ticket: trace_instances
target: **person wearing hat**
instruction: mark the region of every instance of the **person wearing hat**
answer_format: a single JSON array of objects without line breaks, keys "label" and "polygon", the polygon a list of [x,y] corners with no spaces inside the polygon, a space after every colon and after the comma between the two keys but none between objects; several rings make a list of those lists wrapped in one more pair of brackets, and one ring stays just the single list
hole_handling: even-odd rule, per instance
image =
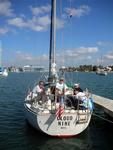
[{"label": "person wearing hat", "polygon": [[74,92],[73,90],[74,94],[75,95],[79,93],[77,92],[82,92],[84,91],[80,88],[80,84],[79,83],[75,83],[77,84],[74,84]]},{"label": "person wearing hat", "polygon": [[80,105],[81,101],[79,100],[79,96],[84,95],[83,91],[80,87],[80,85],[81,84],[77,83],[75,85],[74,83],[73,90],[73,95],[68,95],[67,98],[67,104],[66,105],[70,107],[72,107],[73,106],[76,110],[77,108],[79,103]]}]

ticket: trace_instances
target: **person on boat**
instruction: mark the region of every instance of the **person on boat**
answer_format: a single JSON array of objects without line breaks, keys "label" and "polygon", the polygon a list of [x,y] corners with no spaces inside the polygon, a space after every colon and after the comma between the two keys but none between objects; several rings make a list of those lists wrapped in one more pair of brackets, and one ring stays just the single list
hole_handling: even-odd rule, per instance
[{"label": "person on boat", "polygon": [[71,95],[67,95],[66,100],[66,105],[69,107],[75,107],[73,108],[77,109],[78,105],[82,103],[81,99],[79,98],[82,96],[84,96],[83,90],[80,88],[80,84],[79,83],[75,83],[77,84],[74,84],[73,89],[73,94]]},{"label": "person on boat", "polygon": [[58,83],[56,83],[56,93],[60,94],[58,95],[63,95],[68,89],[67,85],[64,83],[64,78],[60,78]]},{"label": "person on boat", "polygon": [[40,100],[44,102],[47,101],[47,98],[45,90],[45,85],[44,81],[39,81],[38,86],[37,84],[33,90],[33,98],[36,98],[38,102]]},{"label": "person on boat", "polygon": [[73,91],[75,96],[78,92],[82,92],[84,91],[80,88],[80,84],[79,83],[75,83],[77,84],[74,84],[74,90]]},{"label": "person on boat", "polygon": [[64,83],[64,78],[60,78],[58,83],[56,83],[55,94],[56,92],[57,97],[57,101],[61,102],[62,104],[63,102],[64,96],[66,92],[68,89],[67,85]]},{"label": "person on boat", "polygon": [[44,81],[39,81],[38,85],[35,85],[37,86],[33,89],[33,93],[44,93],[45,92]]}]

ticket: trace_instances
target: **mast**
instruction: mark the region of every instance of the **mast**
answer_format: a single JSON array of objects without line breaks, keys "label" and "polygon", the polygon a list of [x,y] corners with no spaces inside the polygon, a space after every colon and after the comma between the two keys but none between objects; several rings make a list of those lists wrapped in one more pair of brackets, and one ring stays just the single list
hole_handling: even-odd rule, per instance
[{"label": "mast", "polygon": [[50,34],[50,44],[49,59],[49,78],[53,78],[52,79],[56,78],[57,74],[56,75],[56,70],[55,55],[56,41],[56,0],[51,0],[51,19]]}]

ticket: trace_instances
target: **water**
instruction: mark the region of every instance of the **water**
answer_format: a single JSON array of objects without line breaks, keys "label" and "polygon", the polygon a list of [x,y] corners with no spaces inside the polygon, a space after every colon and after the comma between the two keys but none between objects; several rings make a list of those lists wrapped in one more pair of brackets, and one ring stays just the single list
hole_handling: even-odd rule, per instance
[{"label": "water", "polygon": [[[105,121],[94,116],[93,116],[89,126],[84,132],[77,136],[73,138],[65,139],[53,138],[39,132],[38,132],[34,129],[26,122],[24,114],[24,108],[23,103],[25,98],[27,94],[27,91],[30,86],[32,87],[38,80],[41,74],[37,73],[12,73],[6,78],[0,78],[0,150],[56,150],[69,150],[67,149],[74,150],[105,150],[107,149],[112,150],[113,148],[112,140],[113,138],[113,125]],[[112,73],[107,76],[100,76],[93,73],[70,73],[66,74],[66,76],[67,80],[69,75],[70,76],[72,81],[81,83],[81,86],[84,90],[86,86],[95,94],[96,94],[113,99],[113,75]],[[104,117],[104,113],[100,110],[96,109],[95,112]]]}]

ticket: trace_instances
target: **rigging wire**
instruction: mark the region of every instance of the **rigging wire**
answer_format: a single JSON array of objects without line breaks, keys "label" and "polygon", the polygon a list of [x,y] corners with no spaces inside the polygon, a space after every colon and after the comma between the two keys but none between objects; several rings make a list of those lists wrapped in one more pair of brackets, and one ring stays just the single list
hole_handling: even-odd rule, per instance
[{"label": "rigging wire", "polygon": [[[68,20],[70,26],[72,26],[72,22],[73,12],[72,11],[73,7],[71,6],[73,6],[72,1],[74,0],[71,0],[69,1],[70,5],[69,3],[70,7],[70,10],[68,18],[69,22]],[[73,80],[76,79],[76,83],[77,83],[81,82],[79,80],[79,75],[78,70],[75,74],[76,78],[75,79],[73,75]],[[74,65],[72,66],[75,67],[76,67],[75,64],[76,66],[76,62],[75,61],[77,60],[73,59],[72,61]],[[74,29],[70,28],[70,34],[73,35],[73,30]],[[73,46],[73,43],[72,44]],[[73,47],[72,46],[72,48],[73,48]]]},{"label": "rigging wire", "polygon": [[[61,39],[61,51],[64,56],[64,48],[63,49],[64,45],[64,37],[63,28],[61,31],[61,37],[60,35]],[[63,11],[62,0],[60,0],[60,16],[61,20],[63,16],[62,13]],[[64,57],[61,59],[61,63],[63,63],[60,65],[63,65],[59,67],[63,67],[61,68],[63,69],[65,62]],[[62,72],[62,75],[65,79],[65,74],[66,73]]]},{"label": "rigging wire", "polygon": [[60,0],[60,15],[62,18],[62,0]]},{"label": "rigging wire", "polygon": [[70,0],[70,16],[69,16],[71,19],[72,15],[71,11],[72,7],[72,0]]}]

